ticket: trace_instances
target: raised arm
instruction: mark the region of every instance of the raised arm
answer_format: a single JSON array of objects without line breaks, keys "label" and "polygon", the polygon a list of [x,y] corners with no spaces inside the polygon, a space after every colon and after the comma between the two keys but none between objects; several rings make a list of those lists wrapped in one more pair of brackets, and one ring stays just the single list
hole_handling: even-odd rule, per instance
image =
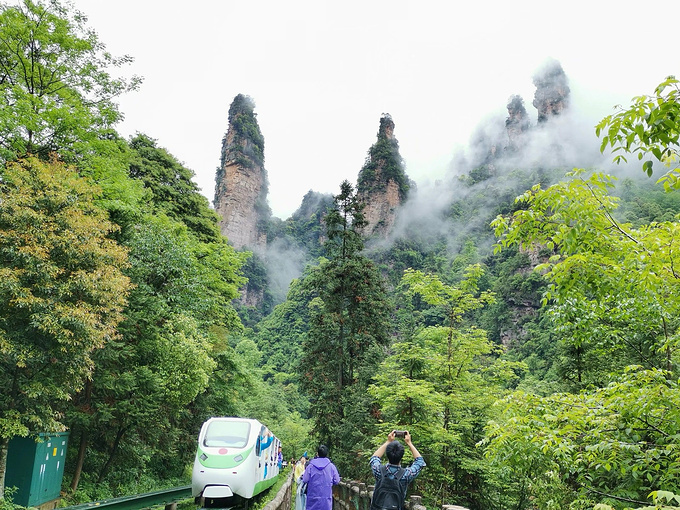
[{"label": "raised arm", "polygon": [[420,454],[415,446],[412,442],[410,433],[407,431],[404,439],[409,448],[414,459],[418,457],[422,457],[422,455]]}]

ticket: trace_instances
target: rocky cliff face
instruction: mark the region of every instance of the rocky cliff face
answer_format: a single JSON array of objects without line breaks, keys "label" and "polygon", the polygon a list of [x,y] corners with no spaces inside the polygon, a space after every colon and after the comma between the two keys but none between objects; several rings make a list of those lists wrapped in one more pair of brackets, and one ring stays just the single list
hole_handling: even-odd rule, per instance
[{"label": "rocky cliff face", "polygon": [[505,161],[513,161],[513,158],[522,157],[523,152],[531,142],[533,136],[539,132],[538,127],[544,126],[553,118],[562,114],[568,109],[570,91],[567,77],[558,61],[551,60],[533,75],[533,82],[536,88],[532,105],[537,108],[537,123],[532,125],[521,97],[517,95],[512,96],[507,105],[508,115],[504,122],[499,118],[480,127],[471,140],[471,147],[473,151],[473,164],[474,170],[469,173],[474,182],[486,179],[496,174],[498,166]]},{"label": "rocky cliff face", "polygon": [[394,224],[398,208],[407,198],[409,187],[408,178],[405,173],[402,159],[399,153],[398,143],[394,135],[395,124],[389,114],[383,114],[380,120],[380,125],[377,137],[377,141],[369,150],[369,154],[366,161],[359,174],[357,188],[359,198],[365,203],[364,216],[367,224],[363,232],[368,236],[376,236],[387,237]]},{"label": "rocky cliff face", "polygon": [[264,139],[257,124],[253,101],[248,97],[240,94],[235,97],[229,110],[229,126],[222,143],[221,162],[216,175],[216,187],[214,203],[215,210],[221,217],[220,225],[221,231],[235,248],[247,248],[261,252],[266,247],[266,235],[265,226],[271,215],[267,200],[268,187],[266,171],[264,167]]},{"label": "rocky cliff face", "polygon": [[570,91],[567,78],[559,62],[551,60],[533,76],[533,82],[536,87],[533,103],[532,104],[538,111],[538,124],[545,122],[551,117],[561,114],[568,105]]},{"label": "rocky cliff face", "polygon": [[509,148],[515,150],[522,147],[525,139],[523,135],[530,129],[530,122],[525,108],[523,99],[517,95],[511,97],[507,107],[509,115],[505,122],[509,143]]}]

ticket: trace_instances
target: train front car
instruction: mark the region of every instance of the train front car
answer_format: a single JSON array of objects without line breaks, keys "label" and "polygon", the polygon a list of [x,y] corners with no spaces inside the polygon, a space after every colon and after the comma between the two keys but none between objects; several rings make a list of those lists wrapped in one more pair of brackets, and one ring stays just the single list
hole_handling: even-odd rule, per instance
[{"label": "train front car", "polygon": [[199,434],[197,451],[192,474],[192,494],[198,504],[203,507],[215,507],[236,506],[247,501],[275,483],[279,470],[277,460],[279,441],[268,429],[257,420],[231,417],[219,417],[210,419],[204,423]]}]

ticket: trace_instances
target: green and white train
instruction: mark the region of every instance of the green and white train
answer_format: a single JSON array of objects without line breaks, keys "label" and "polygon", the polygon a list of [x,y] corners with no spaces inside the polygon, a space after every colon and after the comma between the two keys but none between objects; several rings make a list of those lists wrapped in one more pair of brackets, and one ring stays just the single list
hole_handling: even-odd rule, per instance
[{"label": "green and white train", "polygon": [[199,434],[197,451],[192,474],[192,494],[197,504],[203,507],[246,506],[249,500],[274,484],[279,473],[278,458],[278,449],[281,443],[264,425],[257,420],[233,417],[212,417],[204,423]]}]

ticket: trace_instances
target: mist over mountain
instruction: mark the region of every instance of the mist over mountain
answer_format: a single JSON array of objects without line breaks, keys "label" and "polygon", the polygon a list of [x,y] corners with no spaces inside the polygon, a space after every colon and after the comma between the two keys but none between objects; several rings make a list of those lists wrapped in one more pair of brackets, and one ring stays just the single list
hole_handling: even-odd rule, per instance
[{"label": "mist over mountain", "polygon": [[633,165],[614,165],[609,153],[602,154],[594,126],[599,119],[594,119],[571,101],[568,79],[558,62],[550,59],[534,76],[536,91],[531,103],[536,110],[532,119],[525,106],[525,99],[517,95],[509,97],[506,115],[497,114],[487,117],[477,126],[467,148],[455,154],[444,177],[436,181],[419,183],[399,211],[396,222],[387,242],[380,243],[380,249],[387,249],[390,244],[400,239],[422,239],[430,242],[438,238],[445,239],[451,251],[455,253],[469,235],[474,234],[479,247],[490,246],[493,241],[488,224],[496,215],[507,211],[515,197],[537,183],[548,185],[564,177],[565,173],[574,168],[596,169],[621,176],[641,178],[639,170]]},{"label": "mist over mountain", "polygon": [[[408,178],[395,135],[398,123],[387,113],[381,117],[376,142],[368,148],[366,162],[358,171],[356,187],[365,203],[369,221],[367,251],[376,255],[403,241],[414,242],[422,246],[444,243],[450,253],[457,253],[469,238],[473,238],[480,252],[488,252],[494,240],[488,224],[497,214],[509,211],[515,197],[536,183],[551,184],[575,167],[596,169],[625,175],[626,167],[613,165],[609,154],[601,154],[594,130],[595,119],[573,101],[568,77],[558,62],[549,58],[533,75],[534,97],[509,96],[504,112],[483,118],[474,131],[467,147],[454,154],[445,175],[433,182],[413,182]],[[323,254],[322,244],[324,232],[323,217],[332,202],[332,196],[310,190],[295,213],[285,220],[270,218],[267,229],[261,226],[268,221],[261,213],[247,222],[248,213],[243,213],[235,234],[241,247],[257,251],[267,275],[271,300],[274,304],[284,299],[291,280],[301,275],[306,264]],[[243,97],[238,95],[230,111],[245,111],[255,137],[254,142],[228,133],[249,133],[231,121],[226,140],[237,142],[223,147],[223,169],[227,168],[224,154],[235,153],[238,157],[226,158],[233,169],[230,183],[225,185],[226,172],[221,169],[217,176],[217,189],[234,190],[243,211],[262,211],[263,189],[266,194],[266,172],[263,165],[264,153],[254,164],[247,152],[264,145],[253,111],[254,103],[246,103],[249,108],[243,109]],[[243,174],[254,174],[262,176],[258,185],[237,176]],[[229,219],[223,217],[223,231],[229,232]],[[229,202],[227,191],[220,196],[223,203]],[[243,233],[247,223],[252,233]],[[243,242],[250,238],[257,246]]]}]

